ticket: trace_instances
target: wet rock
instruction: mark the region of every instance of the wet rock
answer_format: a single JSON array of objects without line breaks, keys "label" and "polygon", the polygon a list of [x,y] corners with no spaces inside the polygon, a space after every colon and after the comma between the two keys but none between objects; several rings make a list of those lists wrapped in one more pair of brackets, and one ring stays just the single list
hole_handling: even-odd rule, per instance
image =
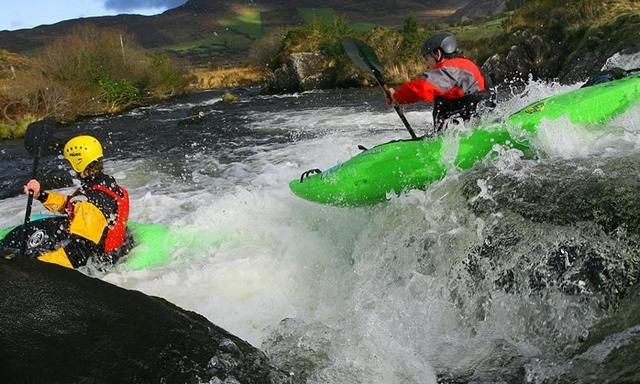
[{"label": "wet rock", "polygon": [[640,231],[640,198],[637,193],[640,188],[640,182],[636,176],[640,169],[640,159],[633,157],[589,161],[583,158],[580,162],[561,160],[528,162],[526,167],[498,173],[491,167],[478,167],[465,176],[464,190],[473,211],[486,222],[484,243],[469,249],[465,266],[466,272],[474,284],[491,286],[509,293],[519,292],[535,296],[554,290],[567,295],[584,297],[585,302],[592,301],[595,307],[614,308],[625,295],[628,289],[638,283],[640,276]]},{"label": "wet rock", "polygon": [[318,323],[310,324],[297,319],[288,318],[281,321],[269,334],[262,347],[278,365],[289,372],[292,377],[296,378],[296,382],[306,383],[309,378],[330,367],[334,362],[331,358],[331,340],[339,336],[337,331]]},{"label": "wet rock", "polygon": [[527,30],[522,30],[513,34],[511,38],[515,43],[510,49],[506,55],[497,54],[489,58],[482,66],[483,71],[491,76],[495,84],[518,82],[526,83],[531,78],[535,79],[553,77],[551,74],[557,72],[557,61],[558,55],[555,47],[542,37]]},{"label": "wet rock", "polygon": [[263,88],[261,93],[285,93],[305,91],[315,89],[332,88],[335,82],[329,76],[325,74],[325,70],[330,66],[330,62],[327,56],[319,52],[301,52],[291,54],[280,68],[276,69]]},{"label": "wet rock", "polygon": [[205,382],[288,383],[288,377],[272,366],[265,354],[244,341],[209,322],[203,316],[182,309],[160,298],[148,296],[137,291],[123,289],[76,271],[19,257],[8,260],[3,257],[0,261],[0,279],[3,283],[0,299],[2,306],[0,313],[0,367],[3,383],[50,382],[122,383],[196,383]]},{"label": "wet rock", "polygon": [[[632,232],[636,235],[640,235],[640,186],[640,179],[636,176],[640,171],[640,159],[637,155],[626,157],[611,157],[603,160],[586,158],[579,161],[563,160],[528,162],[522,164],[523,169],[517,169],[517,164],[508,172],[499,172],[489,175],[486,168],[477,167],[468,174],[470,181],[465,184],[465,193],[471,198],[474,211],[487,213],[506,208],[527,218],[539,222],[549,222],[562,225],[573,224],[583,221],[592,221],[601,226],[608,232],[623,230]],[[490,190],[490,198],[472,198],[481,192],[477,183],[477,179],[485,179]]]},{"label": "wet rock", "polygon": [[[587,30],[581,35],[572,37],[575,41],[571,41],[560,18],[550,16],[549,25],[545,30],[536,32],[528,29],[519,30],[509,36],[509,40],[512,44],[508,52],[494,55],[485,61],[482,66],[485,73],[490,74],[495,84],[518,85],[525,84],[530,77],[535,80],[556,81],[566,84],[574,84],[588,79],[602,70],[607,70],[608,60],[616,55],[634,56],[640,52],[640,41],[636,38],[640,17],[623,13],[612,25]],[[636,65],[630,64],[624,69],[633,69]]]}]

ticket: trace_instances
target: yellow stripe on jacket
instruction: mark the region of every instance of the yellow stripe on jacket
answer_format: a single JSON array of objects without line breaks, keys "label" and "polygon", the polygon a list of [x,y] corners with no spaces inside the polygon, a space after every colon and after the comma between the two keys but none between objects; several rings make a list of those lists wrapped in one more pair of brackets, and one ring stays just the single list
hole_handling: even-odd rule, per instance
[{"label": "yellow stripe on jacket", "polygon": [[60,265],[64,267],[70,268],[74,269],[64,249],[63,248],[59,248],[55,250],[43,254],[36,258],[41,261]]},{"label": "yellow stripe on jacket", "polygon": [[[74,218],[70,224],[69,230],[70,234],[84,238],[96,244],[99,243],[108,224],[107,220],[101,210],[93,204],[85,201],[79,201],[74,206]],[[67,253],[64,248],[59,248],[53,251],[48,252],[38,257],[38,260],[56,264],[70,268],[74,268]],[[50,192],[44,204],[46,208],[52,212],[63,213],[66,202],[67,196],[54,192]],[[62,207],[62,209],[57,208]]]},{"label": "yellow stripe on jacket", "polygon": [[68,196],[57,192],[47,191],[47,199],[42,203],[45,208],[51,212],[56,213],[65,213],[65,209]]},{"label": "yellow stripe on jacket", "polygon": [[108,224],[107,220],[101,210],[93,204],[85,201],[74,204],[74,218],[70,225],[69,231],[72,235],[74,234],[90,240],[96,244],[99,243]]}]

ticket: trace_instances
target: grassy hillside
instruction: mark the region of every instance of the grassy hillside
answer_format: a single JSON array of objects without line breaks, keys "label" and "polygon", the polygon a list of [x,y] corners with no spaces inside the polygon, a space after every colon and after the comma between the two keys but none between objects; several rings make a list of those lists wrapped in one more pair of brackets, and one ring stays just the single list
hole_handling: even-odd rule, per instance
[{"label": "grassy hillside", "polygon": [[[216,27],[211,27],[209,32],[202,34],[199,38],[180,42],[159,45],[153,49],[167,52],[178,57],[188,59],[196,64],[212,66],[222,66],[250,64],[251,59],[247,55],[253,46],[259,43],[261,39],[270,34],[279,31],[294,29],[319,19],[330,19],[342,17],[350,13],[341,8],[325,7],[291,7],[275,10],[253,6],[234,7],[223,17],[211,22]],[[362,17],[369,12],[363,12],[354,19],[345,17],[351,29],[358,31],[368,31],[377,24]],[[455,8],[441,10],[425,11],[421,12],[423,22],[436,21],[443,15],[448,15],[455,12]],[[401,26],[405,17],[413,13],[409,11],[405,14],[397,11],[386,25],[395,28]],[[380,8],[376,8],[376,13],[381,12]]]}]

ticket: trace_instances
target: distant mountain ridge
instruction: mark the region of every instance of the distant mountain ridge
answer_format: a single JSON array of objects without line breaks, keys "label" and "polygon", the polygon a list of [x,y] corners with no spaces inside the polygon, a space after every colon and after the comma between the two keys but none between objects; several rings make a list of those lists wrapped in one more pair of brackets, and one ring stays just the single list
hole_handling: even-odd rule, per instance
[{"label": "distant mountain ridge", "polygon": [[[184,44],[217,44],[206,40],[214,36],[220,36],[226,33],[235,33],[218,45],[226,45],[226,49],[223,53],[231,57],[241,55],[249,44],[256,39],[248,30],[251,26],[240,23],[234,24],[230,21],[238,18],[242,13],[253,12],[259,19],[264,33],[266,28],[289,27],[301,25],[304,21],[299,10],[327,10],[352,22],[367,23],[391,27],[400,27],[407,16],[414,15],[420,20],[445,21],[446,17],[456,14],[463,17],[466,6],[472,7],[474,15],[481,14],[476,3],[486,3],[486,1],[456,0],[430,0],[424,1],[402,0],[393,1],[383,0],[372,0],[365,3],[340,0],[325,0],[320,8],[315,0],[275,0],[251,1],[231,0],[222,2],[207,0],[189,0],[184,4],[156,16],[124,15],[82,18],[63,21],[55,24],[13,31],[0,31],[0,48],[12,52],[26,54],[44,46],[58,37],[68,33],[80,25],[91,24],[97,27],[122,28],[135,36],[139,44],[145,48],[156,49]],[[492,10],[487,8],[486,13],[491,14]],[[494,4],[496,0],[487,2]],[[239,41],[242,37],[247,41]]]}]

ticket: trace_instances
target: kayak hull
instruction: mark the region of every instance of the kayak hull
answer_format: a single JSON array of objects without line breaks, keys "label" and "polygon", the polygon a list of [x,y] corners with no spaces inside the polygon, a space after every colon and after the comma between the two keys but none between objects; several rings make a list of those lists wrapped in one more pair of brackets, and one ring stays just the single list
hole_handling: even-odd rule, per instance
[{"label": "kayak hull", "polygon": [[353,206],[373,204],[386,200],[389,194],[398,195],[411,189],[424,189],[427,185],[444,177],[452,166],[461,169],[469,169],[478,161],[496,150],[496,146],[516,148],[527,152],[528,146],[516,142],[511,138],[511,134],[505,129],[496,128],[492,130],[477,130],[463,137],[456,143],[450,143],[443,137],[426,140],[404,140],[385,143],[364,151],[345,162],[337,165],[323,172],[291,181],[290,188],[297,196],[310,201],[339,206]]}]

